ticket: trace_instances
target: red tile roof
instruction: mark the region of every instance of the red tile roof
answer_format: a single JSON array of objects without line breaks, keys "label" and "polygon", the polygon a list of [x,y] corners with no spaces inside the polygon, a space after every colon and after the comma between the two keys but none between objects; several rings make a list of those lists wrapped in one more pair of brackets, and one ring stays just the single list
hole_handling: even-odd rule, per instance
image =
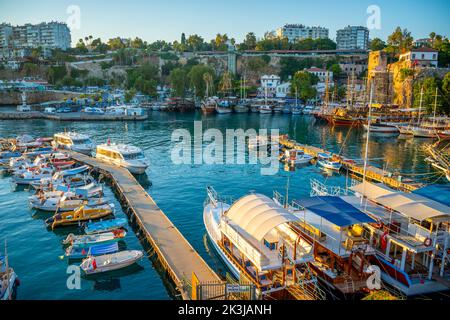
[{"label": "red tile roof", "polygon": [[431,48],[426,47],[422,47],[420,48],[415,48],[410,51],[415,52],[437,52],[439,51]]}]

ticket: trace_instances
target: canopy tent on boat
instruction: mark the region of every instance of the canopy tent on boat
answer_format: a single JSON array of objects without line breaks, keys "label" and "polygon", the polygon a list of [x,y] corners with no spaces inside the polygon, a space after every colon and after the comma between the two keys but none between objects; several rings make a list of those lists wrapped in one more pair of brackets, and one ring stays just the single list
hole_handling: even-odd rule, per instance
[{"label": "canopy tent on boat", "polygon": [[339,197],[327,196],[321,196],[317,197],[311,197],[298,200],[296,201],[305,208],[318,216],[339,227],[346,227],[364,223],[372,223],[376,221],[355,207]]},{"label": "canopy tent on boat", "polygon": [[388,189],[384,194],[375,192],[372,190],[378,190],[377,187],[381,187],[380,185],[367,182],[351,187],[350,189],[360,194],[369,200],[400,213],[405,216],[421,221],[428,219],[446,216],[450,216],[450,209],[449,207],[431,199],[418,194],[396,191],[383,186],[382,188]]},{"label": "canopy tent on boat", "polygon": [[450,185],[432,185],[413,191],[413,194],[417,194],[435,201],[447,206],[450,206]]},{"label": "canopy tent on boat", "polygon": [[242,198],[232,205],[225,215],[241,228],[258,241],[262,241],[265,236],[273,229],[281,225],[286,223],[298,221],[297,217],[290,213],[285,209],[275,203],[272,199],[260,194],[252,194]]}]

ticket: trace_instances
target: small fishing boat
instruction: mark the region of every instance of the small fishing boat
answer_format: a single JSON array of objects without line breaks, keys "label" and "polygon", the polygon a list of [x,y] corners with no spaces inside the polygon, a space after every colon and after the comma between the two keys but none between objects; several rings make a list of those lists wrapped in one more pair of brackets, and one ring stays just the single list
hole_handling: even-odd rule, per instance
[{"label": "small fishing boat", "polygon": [[259,113],[259,106],[260,105],[254,104],[250,106],[250,109],[251,113]]},{"label": "small fishing boat", "polygon": [[64,187],[68,190],[70,188],[79,188],[86,187],[90,185],[96,181],[91,175],[81,174],[70,176],[63,177],[60,172],[56,172],[51,178],[44,178],[38,181],[31,182],[32,187],[37,190],[52,191],[59,187]]},{"label": "small fishing boat", "polygon": [[89,170],[89,166],[85,165],[82,166],[70,169],[65,170],[60,172],[60,175],[63,177],[72,176],[83,173],[84,172]]},{"label": "small fishing boat", "polygon": [[66,193],[61,194],[63,195],[52,197],[42,197],[34,196],[30,197],[29,201],[30,207],[43,211],[50,212],[57,212],[55,211],[64,212],[73,211],[80,207],[80,206],[84,205],[86,209],[107,209],[115,206],[109,203],[109,199],[105,198],[98,198],[80,199],[80,197],[75,194],[71,192]]},{"label": "small fishing boat", "polygon": [[90,235],[102,233],[106,232],[111,231],[125,227],[128,223],[126,219],[124,218],[119,218],[115,219],[97,222],[90,222],[86,224],[84,228],[84,232],[88,235]]},{"label": "small fishing boat", "polygon": [[94,257],[90,257],[86,259],[81,263],[80,267],[86,275],[96,274],[116,270],[121,269],[130,266],[134,264],[143,257],[143,252],[139,250],[126,250],[128,251],[123,251],[112,254],[105,255]]},{"label": "small fishing boat", "polygon": [[20,185],[30,185],[32,182],[39,181],[44,178],[50,178],[53,174],[53,169],[49,168],[40,168],[34,171],[28,171],[28,170],[22,173],[15,174],[12,179],[15,184]]},{"label": "small fishing boat", "polygon": [[436,138],[438,137],[437,132],[437,130],[433,128],[430,128],[422,126],[419,126],[415,127],[411,127],[410,129],[414,137],[423,138]]},{"label": "small fishing boat", "polygon": [[219,100],[216,106],[216,112],[219,114],[228,114],[233,112],[233,108],[230,100],[226,99],[222,99],[224,100]]},{"label": "small fishing boat", "polygon": [[264,104],[265,105],[260,105],[259,108],[259,113],[264,114],[272,114],[273,110],[271,106],[270,105]]},{"label": "small fishing boat", "polygon": [[443,130],[438,132],[438,135],[440,139],[445,140],[450,139],[450,130]]},{"label": "small fishing boat", "polygon": [[283,107],[282,112],[285,114],[291,114],[292,112],[292,107],[290,105],[286,104]]},{"label": "small fishing boat", "polygon": [[311,115],[313,111],[314,107],[309,105],[308,105],[304,107],[302,112],[303,112],[304,115]]},{"label": "small fishing boat", "polygon": [[339,160],[334,160],[332,155],[323,153],[319,153],[318,156],[317,164],[327,169],[338,171],[341,169],[342,165]]},{"label": "small fishing boat", "polygon": [[100,209],[86,209],[85,206],[80,206],[77,210],[61,213],[56,214],[44,222],[53,229],[60,227],[78,225],[83,222],[85,222],[105,218],[113,214],[113,209],[112,207]]},{"label": "small fishing boat", "polygon": [[275,114],[279,114],[283,112],[283,106],[279,104],[277,104],[273,106],[273,111]]},{"label": "small fishing boat", "polygon": [[399,125],[398,127],[397,125],[398,131],[399,129],[400,134],[405,135],[413,135],[413,133],[411,129],[411,126],[409,125]]},{"label": "small fishing boat", "polygon": [[13,298],[13,294],[15,289],[20,283],[18,277],[13,268],[10,267],[8,263],[8,257],[5,251],[5,256],[0,256],[0,301],[9,300]]},{"label": "small fishing boat", "polygon": [[293,166],[296,165],[306,164],[311,162],[314,158],[315,157],[305,154],[303,151],[299,150],[286,150],[284,154],[281,157],[281,161],[288,164]]},{"label": "small fishing boat", "polygon": [[202,101],[201,105],[201,109],[203,114],[211,114],[215,112],[217,105],[217,101],[215,98],[211,97],[209,97]]},{"label": "small fishing boat", "polygon": [[234,112],[239,113],[247,113],[249,112],[249,108],[245,101],[241,101],[236,105],[234,107]]},{"label": "small fishing boat", "polygon": [[65,256],[71,259],[83,259],[89,256],[97,256],[115,253],[119,251],[119,247],[117,242],[114,243],[94,245],[86,248],[84,247],[79,247],[69,246],[65,252]]},{"label": "small fishing boat", "polygon": [[[399,133],[399,130],[396,124],[392,123],[378,122],[370,123],[370,132],[381,133]],[[369,130],[369,126],[366,124],[362,125],[367,132]]]},{"label": "small fishing boat", "polygon": [[294,105],[291,110],[292,115],[301,115],[302,113],[302,107],[299,105]]},{"label": "small fishing boat", "polygon": [[85,248],[90,247],[94,245],[111,243],[120,241],[127,235],[126,231],[122,229],[115,229],[110,232],[106,232],[97,234],[87,235],[79,235],[69,234],[63,242],[62,241],[63,245],[70,245],[75,248]]},{"label": "small fishing boat", "polygon": [[5,152],[1,152],[0,155],[0,164],[7,164],[9,163],[11,159],[16,159],[22,156],[20,152],[13,152],[7,151]]}]

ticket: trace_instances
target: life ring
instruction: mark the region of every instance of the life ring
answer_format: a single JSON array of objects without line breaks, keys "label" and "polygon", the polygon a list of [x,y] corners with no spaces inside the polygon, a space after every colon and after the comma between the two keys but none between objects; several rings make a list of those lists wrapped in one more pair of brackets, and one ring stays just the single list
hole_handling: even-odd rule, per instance
[{"label": "life ring", "polygon": [[432,244],[432,240],[431,238],[427,238],[424,240],[424,244],[426,247],[430,247]]}]

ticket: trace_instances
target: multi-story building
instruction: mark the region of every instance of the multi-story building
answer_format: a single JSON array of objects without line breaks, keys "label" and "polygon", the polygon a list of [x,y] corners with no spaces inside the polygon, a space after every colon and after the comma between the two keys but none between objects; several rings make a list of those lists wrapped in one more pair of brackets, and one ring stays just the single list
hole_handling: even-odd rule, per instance
[{"label": "multi-story building", "polygon": [[0,24],[0,47],[8,47],[10,43],[13,30],[12,26],[9,24],[4,23]]},{"label": "multi-story building", "polygon": [[416,48],[399,56],[399,61],[406,61],[409,65],[409,67],[416,67],[414,66],[423,67],[432,67],[436,68],[438,65],[438,51],[431,48],[424,47],[420,48]]},{"label": "multi-story building", "polygon": [[70,48],[71,44],[71,35],[69,29],[65,23],[55,22],[48,23],[41,23],[36,25],[28,24],[17,26],[12,26],[8,24],[0,24],[0,52],[4,58],[16,57],[29,49],[41,47],[45,55],[53,49],[59,49],[66,50]]},{"label": "multi-story building", "polygon": [[356,50],[354,49],[363,50],[367,50],[369,47],[369,32],[368,28],[361,26],[348,26],[343,29],[337,30],[337,36],[336,41],[338,50]]},{"label": "multi-story building", "polygon": [[277,37],[282,38],[287,38],[289,42],[296,42],[296,41],[310,38],[315,40],[316,39],[327,39],[329,36],[329,30],[326,28],[318,26],[309,27],[301,24],[287,24],[277,29],[276,32]]},{"label": "multi-story building", "polygon": [[305,69],[303,70],[314,75],[318,77],[320,82],[326,82],[328,77],[328,79],[329,83],[333,82],[333,72],[328,70],[315,67],[310,67],[312,68]]}]

